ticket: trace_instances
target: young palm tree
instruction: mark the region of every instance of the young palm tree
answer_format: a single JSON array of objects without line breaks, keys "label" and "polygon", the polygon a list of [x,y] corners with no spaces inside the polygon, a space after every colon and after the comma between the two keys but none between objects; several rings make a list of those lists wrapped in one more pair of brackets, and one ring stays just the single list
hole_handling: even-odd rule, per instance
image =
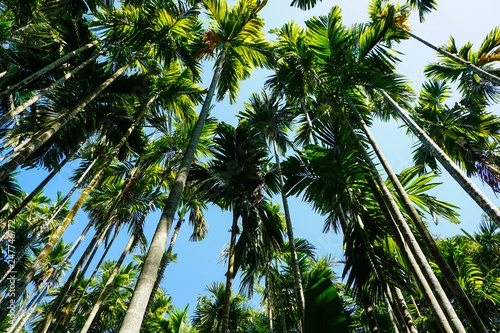
[{"label": "young palm tree", "polygon": [[221,100],[228,91],[230,100],[234,101],[238,90],[239,80],[247,78],[251,70],[251,66],[263,66],[265,59],[261,52],[268,47],[262,35],[263,21],[258,17],[258,13],[264,4],[253,0],[241,0],[231,9],[224,1],[216,0],[208,0],[204,2],[210,18],[214,21],[212,30],[205,31],[204,38],[208,45],[205,54],[217,52],[216,66],[212,80],[189,143],[178,171],[168,199],[159,222],[133,296],[120,332],[138,332],[147,303],[147,298],[143,295],[150,295],[155,281],[172,224],[198,143],[203,127],[208,115],[213,96],[218,87],[217,99]]}]

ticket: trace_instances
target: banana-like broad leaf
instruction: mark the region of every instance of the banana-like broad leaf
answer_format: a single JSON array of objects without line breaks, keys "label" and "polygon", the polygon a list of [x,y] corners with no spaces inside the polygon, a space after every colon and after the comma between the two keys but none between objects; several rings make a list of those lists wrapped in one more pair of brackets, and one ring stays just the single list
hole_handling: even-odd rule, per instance
[{"label": "banana-like broad leaf", "polygon": [[340,298],[331,280],[322,276],[320,271],[310,277],[307,288],[305,291],[305,305],[306,309],[304,327],[304,333],[325,333],[334,332],[338,333],[349,332],[347,321],[345,316]]}]

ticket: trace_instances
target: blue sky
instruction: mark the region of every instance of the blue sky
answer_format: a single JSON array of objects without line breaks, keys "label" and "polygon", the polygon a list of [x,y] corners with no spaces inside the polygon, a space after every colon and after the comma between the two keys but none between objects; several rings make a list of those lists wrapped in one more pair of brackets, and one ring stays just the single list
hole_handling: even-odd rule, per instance
[{"label": "blue sky", "polygon": [[[178,263],[170,265],[167,269],[162,286],[172,297],[174,304],[182,309],[188,302],[192,312],[196,304],[196,297],[200,294],[205,294],[205,286],[214,281],[225,281],[226,266],[218,262],[220,252],[229,240],[229,231],[232,215],[212,206],[204,216],[210,226],[208,236],[204,241],[197,243],[187,242],[190,232],[187,224],[181,230],[174,251],[178,256]],[[459,46],[471,40],[477,47],[489,31],[499,24],[498,15],[500,8],[499,0],[480,0],[473,2],[462,0],[438,0],[438,10],[428,15],[425,23],[419,23],[417,15],[412,15],[413,32],[435,44],[441,45],[447,42],[450,35],[454,36]],[[327,14],[332,5],[339,5],[342,10],[344,24],[349,25],[367,21],[368,1],[326,1],[318,5],[314,10],[304,11],[289,7],[289,2],[281,0],[270,0],[261,13],[265,20],[266,30],[279,27],[292,20],[301,25],[309,17]],[[293,197],[290,204],[296,237],[306,238],[316,246],[319,255],[330,254],[338,259],[342,259],[342,248],[341,237],[332,233],[322,234],[323,218],[314,213],[308,205]],[[446,183],[431,192],[440,199],[460,206],[461,224],[457,225],[441,220],[438,226],[430,225],[431,232],[441,236],[451,236],[460,232],[460,227],[472,233],[476,230],[482,212],[462,189],[444,174],[439,180]],[[412,165],[411,155],[413,140],[399,124],[393,122],[385,123],[376,120],[372,129],[374,135],[395,171],[398,172]],[[425,79],[423,72],[425,65],[437,59],[434,52],[416,41],[408,40],[394,47],[403,53],[400,57],[402,63],[397,69],[411,81],[417,93]],[[212,116],[229,123],[236,124],[235,114],[242,109],[243,104],[251,93],[261,91],[267,72],[257,71],[250,80],[242,82],[237,105],[230,105],[226,100],[216,105],[212,112]],[[45,194],[55,200],[57,191],[67,192],[71,186],[67,180],[71,173],[71,166],[66,166],[47,188]],[[29,192],[43,179],[44,173],[27,170],[21,174],[20,179],[23,188]],[[80,211],[76,219],[76,223],[67,230],[63,237],[66,242],[75,240],[88,221],[84,212]],[[122,234],[119,240],[113,246],[109,254],[115,259],[119,257],[128,239],[128,235]],[[147,234],[149,241],[159,219],[159,212],[147,217]],[[212,68],[209,64],[205,69],[203,86],[207,87],[210,82]],[[480,182],[475,181],[491,200],[498,205],[498,200],[489,189],[485,188]],[[495,114],[499,115],[498,105],[489,110]],[[90,241],[90,234],[84,242],[83,247]],[[77,259],[82,250],[73,257]],[[279,198],[274,198],[274,202],[280,202]],[[233,288],[238,289],[237,281]],[[103,253],[101,249],[96,257]],[[75,195],[71,201],[77,200]],[[458,92],[453,97],[458,98]]]}]

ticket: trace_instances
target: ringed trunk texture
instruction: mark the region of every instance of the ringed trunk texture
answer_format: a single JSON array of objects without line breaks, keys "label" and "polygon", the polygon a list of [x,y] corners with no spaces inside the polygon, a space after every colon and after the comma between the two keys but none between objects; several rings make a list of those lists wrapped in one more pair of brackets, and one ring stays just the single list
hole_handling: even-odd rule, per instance
[{"label": "ringed trunk texture", "polygon": [[[411,201],[406,191],[393,171],[366,124],[357,111],[353,110],[356,118],[357,118],[387,174],[404,205],[405,209],[414,223],[428,248],[445,279],[448,286],[453,293],[460,305],[473,329],[477,333],[487,333],[487,330],[465,292],[462,288],[455,275],[448,264],[441,251],[434,240]],[[447,298],[443,290],[440,299]],[[442,292],[437,289],[436,292]],[[352,104],[351,108],[355,107]]]},{"label": "ringed trunk texture", "polygon": [[0,98],[2,98],[13,93],[14,92],[22,88],[44,74],[54,69],[68,60],[77,55],[95,46],[101,41],[107,37],[103,37],[103,38],[96,40],[85,45],[61,57],[55,61],[36,72],[31,75],[20,82],[9,88],[1,93],[0,94]]},{"label": "ringed trunk texture", "polygon": [[82,69],[97,59],[103,52],[97,52],[96,54],[78,66],[73,69],[73,70],[66,74],[46,88],[36,95],[31,98],[8,113],[0,119],[0,127],[6,123],[11,119],[15,117],[25,110],[30,106],[36,102],[41,98],[50,92],[61,84],[62,84],[72,76],[77,73]]},{"label": "ringed trunk texture", "polygon": [[386,100],[390,103],[410,129],[457,182],[469,195],[498,226],[500,226],[500,211],[479,189],[462,171],[441,149],[405,112],[385,91],[379,90]]},{"label": "ringed trunk texture", "polygon": [[156,279],[155,284],[151,293],[149,297],[148,303],[145,311],[145,315],[143,317],[143,321],[141,327],[143,326],[147,317],[149,313],[149,310],[154,300],[154,298],[157,292],[169,261],[173,248],[177,238],[178,234],[183,222],[183,218],[179,218],[179,220],[176,225],[167,251],[161,263],[157,278]]},{"label": "ringed trunk texture", "polygon": [[233,214],[233,221],[231,231],[231,238],[230,243],[228,263],[228,267],[226,275],[226,280],[224,300],[222,316],[222,326],[221,333],[227,333],[229,328],[229,318],[231,302],[231,295],[232,283],[234,276],[234,262],[235,260],[234,249],[236,242],[237,231],[238,229],[237,223],[239,215],[235,211]]},{"label": "ringed trunk texture", "polygon": [[0,180],[2,180],[11,172],[15,170],[19,166],[41,146],[46,142],[68,122],[72,119],[85,107],[93,100],[130,66],[130,63],[123,66],[114,73],[97,88],[80,102],[78,105],[69,112],[59,118],[58,121],[38,135],[33,136],[24,148],[23,148],[16,153],[5,163],[0,168]]},{"label": "ringed trunk texture", "polygon": [[202,130],[209,112],[211,103],[222,68],[223,63],[228,49],[224,47],[213,77],[209,90],[199,116],[192,133],[190,140],[163,211],[152,241],[142,269],[139,277],[128,309],[119,332],[122,333],[139,333],[142,321],[149,297],[152,291],[167,242],[169,233],[189,172],[196,149],[201,136]]},{"label": "ringed trunk texture", "polygon": [[[55,314],[62,302],[65,297],[77,278],[79,273],[81,272],[82,267],[87,260],[92,250],[99,246],[106,234],[110,225],[108,224],[105,229],[100,233],[97,231],[76,265],[73,270],[71,274],[65,282],[63,288],[59,292],[44,320],[44,325],[39,331],[39,333],[46,333],[50,326]],[[97,241],[98,245],[95,246]],[[76,289],[79,286],[75,286]]]},{"label": "ringed trunk texture", "polygon": [[290,247],[294,280],[294,287],[296,294],[297,300],[297,304],[301,319],[301,327],[303,327],[305,316],[305,301],[303,288],[302,281],[294,239],[293,228],[290,215],[288,201],[284,189],[284,182],[281,170],[280,160],[279,160],[277,144],[275,139],[273,137],[273,144],[278,173],[280,184],[280,188],[285,216],[287,231]]},{"label": "ringed trunk texture", "polygon": [[111,288],[117,274],[126,256],[130,250],[134,242],[135,238],[135,233],[130,238],[125,248],[115,266],[103,289],[100,294],[91,311],[80,333],[87,333],[91,326],[93,321],[99,310],[101,305],[104,301]]}]

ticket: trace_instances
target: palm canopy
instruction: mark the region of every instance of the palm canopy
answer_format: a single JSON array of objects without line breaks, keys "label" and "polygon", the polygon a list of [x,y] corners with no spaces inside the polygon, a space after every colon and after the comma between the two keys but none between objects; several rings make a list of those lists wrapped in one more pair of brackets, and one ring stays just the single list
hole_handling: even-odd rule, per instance
[{"label": "palm canopy", "polygon": [[236,101],[240,81],[249,78],[253,67],[259,67],[268,66],[269,44],[266,40],[262,31],[264,24],[258,13],[266,3],[254,0],[238,1],[234,7],[229,7],[225,1],[215,0],[205,0],[204,5],[207,11],[207,15],[210,19],[210,30],[206,30],[203,37],[205,42],[208,46],[200,50],[199,56],[210,56],[214,53],[220,53],[223,49],[227,49],[225,59],[216,58],[215,67],[222,61],[221,75],[217,83],[217,101],[222,100],[227,92],[231,103]]}]

